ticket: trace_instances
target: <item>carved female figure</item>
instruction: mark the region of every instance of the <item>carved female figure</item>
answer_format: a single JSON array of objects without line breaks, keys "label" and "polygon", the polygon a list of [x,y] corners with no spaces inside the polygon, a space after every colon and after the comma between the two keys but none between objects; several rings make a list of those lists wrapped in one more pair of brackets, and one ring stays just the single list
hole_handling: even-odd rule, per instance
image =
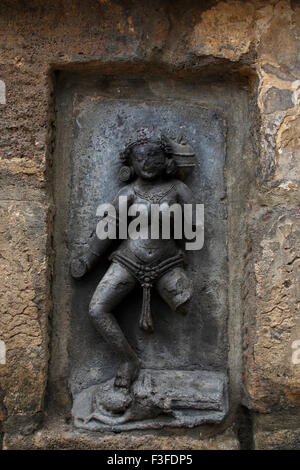
[{"label": "carved female figure", "polygon": [[[140,366],[139,359],[125,337],[112,312],[125,296],[139,283],[143,286],[143,306],[140,321],[140,327],[148,331],[153,331],[153,326],[150,308],[150,289],[154,286],[173,311],[185,313],[185,308],[192,295],[192,286],[183,266],[183,252],[175,239],[134,239],[130,238],[121,241],[119,247],[110,257],[112,263],[97,287],[91,300],[89,310],[90,319],[98,332],[113,348],[122,361],[115,378],[115,386],[129,389],[132,382],[137,376]],[[176,203],[181,205],[192,202],[191,192],[183,182],[175,178],[176,166],[171,140],[164,137],[158,140],[144,139],[136,141],[127,146],[120,158],[125,166],[121,171],[121,179],[130,179],[134,180],[122,188],[119,192],[113,203],[117,211],[119,196],[126,196],[128,205],[141,204],[150,215],[152,203],[158,204],[162,207],[169,207]],[[95,235],[89,240],[87,252],[71,262],[71,272],[73,277],[79,279],[96,264],[111,242],[109,239],[101,240]],[[149,230],[151,227],[151,217],[149,217]]]}]

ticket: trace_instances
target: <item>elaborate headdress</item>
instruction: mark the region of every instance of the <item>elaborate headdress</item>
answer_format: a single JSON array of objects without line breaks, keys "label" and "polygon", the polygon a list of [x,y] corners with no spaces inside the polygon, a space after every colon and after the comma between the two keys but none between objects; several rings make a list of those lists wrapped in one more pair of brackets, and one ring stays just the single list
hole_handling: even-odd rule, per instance
[{"label": "elaborate headdress", "polygon": [[192,147],[184,141],[182,137],[176,140],[163,135],[159,138],[152,138],[146,135],[143,135],[135,140],[129,142],[120,154],[120,159],[123,165],[120,170],[120,179],[122,182],[126,182],[133,178],[134,174],[134,170],[130,161],[133,148],[140,145],[151,143],[161,147],[162,151],[165,153],[169,160],[167,170],[167,174],[171,175],[176,173],[176,177],[183,179],[191,172],[195,165],[195,153]]},{"label": "elaborate headdress", "polygon": [[183,179],[194,169],[195,165],[195,152],[193,148],[182,138],[184,137],[179,137],[177,140],[169,138],[162,134],[161,139],[165,148],[165,150],[168,154],[172,154],[176,163],[178,170],[177,178]]}]

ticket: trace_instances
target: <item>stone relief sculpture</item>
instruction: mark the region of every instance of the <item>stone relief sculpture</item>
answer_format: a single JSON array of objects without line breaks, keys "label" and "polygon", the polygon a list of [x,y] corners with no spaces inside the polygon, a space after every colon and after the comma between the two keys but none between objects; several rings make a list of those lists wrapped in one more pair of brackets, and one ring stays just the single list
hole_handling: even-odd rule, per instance
[{"label": "stone relief sculpture", "polygon": [[[155,328],[151,311],[151,290],[155,289],[174,312],[186,315],[192,294],[192,281],[188,276],[185,269],[184,251],[177,240],[172,237],[154,239],[150,237],[146,239],[136,239],[128,238],[120,241],[119,247],[110,255],[111,265],[99,283],[92,297],[89,308],[89,317],[99,335],[110,344],[121,362],[114,379],[84,391],[76,397],[73,408],[73,415],[77,426],[98,430],[110,428],[115,429],[158,427],[165,425],[194,425],[210,420],[198,410],[209,409],[213,411],[213,422],[222,419],[225,411],[224,378],[201,371],[148,371],[142,368],[139,358],[127,340],[113,313],[114,309],[138,283],[143,287],[143,298],[139,325],[144,331],[155,334]],[[147,228],[151,234],[151,207],[157,203],[162,211],[175,204],[182,206],[194,202],[191,191],[181,178],[195,166],[194,149],[187,143],[173,140],[163,135],[157,139],[143,137],[128,144],[121,154],[122,165],[120,172],[120,180],[127,183],[120,191],[112,203],[116,211],[116,219],[110,221],[118,226],[120,214],[119,203],[121,196],[126,202],[126,210],[134,204],[140,204],[149,216]],[[100,239],[95,232],[88,242],[88,250],[71,262],[71,273],[74,279],[80,279],[97,264],[111,243],[111,239]],[[191,408],[196,410],[196,417],[185,416],[186,411]],[[199,380],[202,385],[199,389]]]}]

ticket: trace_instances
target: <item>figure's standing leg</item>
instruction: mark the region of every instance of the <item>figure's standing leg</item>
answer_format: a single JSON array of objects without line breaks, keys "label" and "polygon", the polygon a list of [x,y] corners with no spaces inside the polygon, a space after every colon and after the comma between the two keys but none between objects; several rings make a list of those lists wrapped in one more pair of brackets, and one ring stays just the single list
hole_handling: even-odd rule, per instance
[{"label": "figure's standing leg", "polygon": [[159,278],[156,284],[156,288],[161,296],[170,307],[173,310],[182,314],[187,313],[187,305],[191,298],[192,294],[192,283],[183,268],[177,267],[164,274],[161,278]]},{"label": "figure's standing leg", "polygon": [[135,286],[137,281],[127,270],[120,265],[113,262],[97,287],[90,303],[89,314],[91,320],[96,329],[102,336],[112,347],[122,360],[122,364],[118,370],[115,380],[115,386],[129,388],[132,381],[136,378],[139,368],[139,361],[134,351],[125,337],[114,316],[111,312],[120,302]]}]

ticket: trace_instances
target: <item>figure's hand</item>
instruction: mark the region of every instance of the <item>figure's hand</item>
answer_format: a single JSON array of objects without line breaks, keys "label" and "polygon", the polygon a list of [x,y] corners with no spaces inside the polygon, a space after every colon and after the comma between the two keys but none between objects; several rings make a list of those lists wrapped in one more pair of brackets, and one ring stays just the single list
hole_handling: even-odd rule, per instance
[{"label": "figure's hand", "polygon": [[71,274],[73,278],[78,279],[82,278],[84,276],[88,269],[86,261],[82,258],[74,258],[71,262],[70,268]]}]

